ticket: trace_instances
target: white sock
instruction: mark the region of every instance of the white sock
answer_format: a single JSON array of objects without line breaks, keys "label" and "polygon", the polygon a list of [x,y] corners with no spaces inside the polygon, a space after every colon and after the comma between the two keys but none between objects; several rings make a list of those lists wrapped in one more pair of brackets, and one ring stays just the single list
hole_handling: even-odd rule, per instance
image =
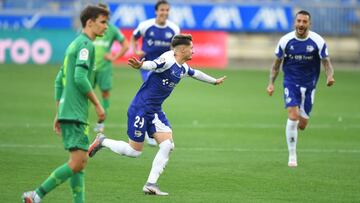
[{"label": "white sock", "polygon": [[286,138],[289,152],[289,156],[296,156],[296,148],[298,133],[298,125],[299,121],[294,121],[289,119],[287,120],[286,131]]},{"label": "white sock", "polygon": [[152,183],[156,183],[160,175],[163,171],[169,159],[170,152],[174,149],[174,144],[168,139],[159,144],[159,150],[156,155],[153,161],[152,166],[147,182]]},{"label": "white sock", "polygon": [[35,203],[40,203],[42,199],[41,199],[39,195],[35,192],[35,194],[34,199]]},{"label": "white sock", "polygon": [[103,140],[102,145],[108,148],[114,152],[118,154],[123,155],[130,157],[138,157],[140,156],[142,152],[134,150],[129,144],[123,141],[118,141],[106,138],[106,139]]}]

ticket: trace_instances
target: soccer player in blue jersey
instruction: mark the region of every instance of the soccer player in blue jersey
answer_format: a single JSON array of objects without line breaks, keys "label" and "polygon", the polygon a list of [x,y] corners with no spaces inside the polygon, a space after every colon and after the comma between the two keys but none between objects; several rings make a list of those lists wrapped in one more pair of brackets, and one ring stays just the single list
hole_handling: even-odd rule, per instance
[{"label": "soccer player in blue jersey", "polygon": [[[180,33],[180,28],[174,23],[168,20],[169,13],[170,7],[169,3],[165,0],[161,0],[156,2],[155,8],[156,18],[154,18],[141,22],[136,29],[135,29],[131,38],[131,45],[134,51],[135,55],[146,60],[153,60],[157,58],[165,52],[170,50],[170,46],[173,36]],[[150,71],[141,69],[140,71],[143,82],[147,79]],[[146,135],[146,139],[149,145],[155,146],[156,144],[154,139],[150,138]],[[142,46],[140,50],[139,50],[137,42],[142,37]]]},{"label": "soccer player in blue jersey", "polygon": [[330,60],[327,47],[323,38],[315,32],[310,31],[311,20],[311,16],[309,12],[302,10],[296,14],[295,23],[295,30],[283,36],[280,40],[275,51],[276,58],[272,66],[267,91],[270,96],[274,93],[274,83],[278,75],[281,63],[283,63],[284,80],[283,84],[284,88],[284,94],[285,106],[288,112],[288,118],[286,126],[286,137],[289,153],[288,167],[297,167],[297,163],[296,146],[298,134],[298,129],[303,130],[306,128],[314,100],[316,86],[320,73],[321,62],[323,64],[327,78],[326,85],[331,87],[335,81],[333,76],[334,72]]},{"label": "soccer player in blue jersey", "polygon": [[173,50],[166,52],[156,59],[151,61],[138,60],[134,57],[129,59],[129,65],[136,69],[152,70],[148,79],[144,82],[130,105],[128,112],[128,132],[129,142],[112,140],[107,138],[102,134],[98,135],[90,147],[88,152],[90,157],[94,156],[96,152],[103,147],[107,147],[116,153],[130,157],[138,157],[142,153],[144,138],[146,132],[152,137],[154,137],[159,145],[159,149],[153,161],[151,170],[147,181],[142,190],[147,194],[160,195],[168,195],[168,193],[160,191],[156,183],[160,175],[164,169],[169,159],[170,152],[174,149],[174,145],[171,126],[162,109],[162,104],[170,95],[175,87],[180,81],[184,77],[188,76],[207,83],[217,85],[222,84],[226,76],[216,79],[198,70],[193,69],[186,64],[186,61],[191,60],[193,52],[192,36],[185,34],[175,35],[171,43]]}]

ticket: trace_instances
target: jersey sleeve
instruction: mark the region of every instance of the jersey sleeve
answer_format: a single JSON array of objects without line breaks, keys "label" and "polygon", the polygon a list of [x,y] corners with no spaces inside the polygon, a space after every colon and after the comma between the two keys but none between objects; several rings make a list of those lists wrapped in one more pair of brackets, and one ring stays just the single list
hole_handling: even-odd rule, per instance
[{"label": "jersey sleeve", "polygon": [[321,50],[320,51],[319,55],[321,59],[325,58],[329,56],[328,51],[327,44],[326,46],[325,42]]},{"label": "jersey sleeve", "polygon": [[79,50],[78,51],[75,68],[74,77],[75,84],[77,85],[79,89],[83,94],[86,94],[93,89],[87,76],[89,69],[94,67],[89,67],[91,66],[91,62],[94,58],[94,48],[93,44],[89,41],[83,41],[79,46],[77,50]]},{"label": "jersey sleeve", "polygon": [[55,101],[59,101],[61,98],[63,90],[63,80],[62,82],[63,76],[63,67],[61,67],[56,77],[55,82]]},{"label": "jersey sleeve", "polygon": [[112,29],[114,33],[114,37],[116,41],[123,42],[125,38],[122,32],[121,31],[121,30],[114,26],[112,26]]},{"label": "jersey sleeve", "polygon": [[169,51],[164,53],[163,54],[154,60],[153,61],[156,65],[156,69],[155,67],[154,71],[159,73],[164,71],[170,68],[172,64],[174,64],[175,61],[173,59],[173,51]]},{"label": "jersey sleeve", "polygon": [[94,47],[92,43],[88,41],[83,41],[78,48],[78,50],[76,62],[76,67],[81,67],[87,69],[89,69],[90,68],[91,60],[94,56]]},{"label": "jersey sleeve", "polygon": [[86,94],[92,90],[92,87],[89,80],[88,79],[87,74],[88,76],[88,70],[83,68],[81,68],[77,66],[75,70],[74,77],[74,81],[76,85],[77,86],[81,93]]},{"label": "jersey sleeve", "polygon": [[195,70],[193,69],[185,63],[183,66],[184,66],[186,73],[185,71],[185,76],[190,76],[190,77],[194,76],[195,72]]},{"label": "jersey sleeve", "polygon": [[314,42],[315,42],[318,49],[318,54],[321,60],[322,59],[328,57],[328,51],[326,43],[323,37],[322,38],[319,34],[312,32],[310,32],[310,36],[313,41]]},{"label": "jersey sleeve", "polygon": [[165,58],[160,56],[156,59],[152,61],[145,61],[141,67],[141,69],[146,70],[151,70],[157,72],[162,72],[167,69],[164,69],[166,62]]},{"label": "jersey sleeve", "polygon": [[189,76],[197,80],[211,84],[215,84],[216,83],[216,79],[210,76],[199,70],[193,69],[190,67],[185,63],[183,66],[185,69],[185,76]]},{"label": "jersey sleeve", "polygon": [[134,35],[135,39],[138,39],[144,35],[145,23],[146,22],[141,22],[133,32],[133,37]]},{"label": "jersey sleeve", "polygon": [[283,38],[281,38],[278,43],[275,49],[275,56],[280,59],[284,57],[284,45],[283,47],[284,42]]}]

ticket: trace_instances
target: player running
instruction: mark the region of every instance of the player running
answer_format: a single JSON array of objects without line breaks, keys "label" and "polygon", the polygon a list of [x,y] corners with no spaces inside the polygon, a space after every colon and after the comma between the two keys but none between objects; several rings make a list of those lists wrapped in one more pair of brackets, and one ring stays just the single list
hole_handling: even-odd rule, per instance
[{"label": "player running", "polygon": [[328,50],[325,41],[321,36],[314,32],[310,31],[311,19],[310,13],[302,10],[296,14],[295,23],[295,30],[283,36],[280,40],[275,51],[276,58],[273,64],[270,74],[269,83],[267,87],[267,91],[270,96],[274,93],[274,83],[278,75],[281,63],[283,63],[284,80],[283,84],[284,88],[284,94],[285,106],[288,112],[288,118],[286,126],[286,137],[289,153],[288,167],[297,167],[297,161],[296,146],[298,134],[298,129],[303,130],[306,128],[314,100],[316,84],[317,84],[320,72],[320,62],[324,66],[327,78],[326,86],[332,86],[335,81],[333,77],[334,72],[328,54]]},{"label": "player running", "polygon": [[129,59],[129,65],[136,69],[140,69],[152,70],[147,81],[145,81],[137,93],[128,110],[128,128],[127,133],[129,138],[129,142],[112,140],[107,138],[102,134],[98,135],[89,148],[89,156],[93,157],[102,147],[106,147],[116,153],[130,157],[137,157],[141,155],[143,147],[144,138],[146,132],[157,141],[159,145],[159,149],[153,161],[151,170],[145,185],[143,186],[143,190],[146,194],[161,195],[168,195],[168,193],[161,191],[157,184],[158,179],[163,171],[169,159],[170,152],[174,149],[174,144],[171,126],[165,114],[162,109],[162,103],[169,97],[173,90],[183,77],[189,76],[196,79],[210,84],[219,85],[225,80],[226,76],[216,79],[198,70],[193,69],[185,63],[192,59],[193,49],[192,36],[185,34],[175,35],[171,43],[173,50],[166,52],[154,61],[139,61],[135,58]]}]

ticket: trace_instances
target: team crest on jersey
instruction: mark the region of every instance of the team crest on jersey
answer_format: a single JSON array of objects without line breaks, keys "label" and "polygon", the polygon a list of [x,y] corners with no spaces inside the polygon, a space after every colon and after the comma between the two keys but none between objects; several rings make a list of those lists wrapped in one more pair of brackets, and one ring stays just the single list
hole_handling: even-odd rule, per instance
[{"label": "team crest on jersey", "polygon": [[306,50],[306,52],[313,52],[315,48],[311,45],[307,45]]},{"label": "team crest on jersey", "polygon": [[154,36],[154,32],[152,30],[149,34],[149,36]]},{"label": "team crest on jersey", "polygon": [[89,56],[89,51],[85,48],[84,48],[80,50],[79,55],[79,60],[88,60]]},{"label": "team crest on jersey", "polygon": [[291,102],[292,99],[290,97],[286,97],[286,102],[287,104]]},{"label": "team crest on jersey", "polygon": [[134,135],[135,133],[135,137],[141,137],[142,136],[142,132],[137,130],[136,129]]},{"label": "team crest on jersey", "polygon": [[294,46],[292,44],[290,47],[290,50],[294,50]]},{"label": "team crest on jersey", "polygon": [[151,46],[154,44],[153,40],[149,39],[148,41],[147,39],[147,43],[150,47]]},{"label": "team crest on jersey", "polygon": [[167,32],[166,31],[165,36],[167,39],[171,39],[173,35],[171,32]]}]

